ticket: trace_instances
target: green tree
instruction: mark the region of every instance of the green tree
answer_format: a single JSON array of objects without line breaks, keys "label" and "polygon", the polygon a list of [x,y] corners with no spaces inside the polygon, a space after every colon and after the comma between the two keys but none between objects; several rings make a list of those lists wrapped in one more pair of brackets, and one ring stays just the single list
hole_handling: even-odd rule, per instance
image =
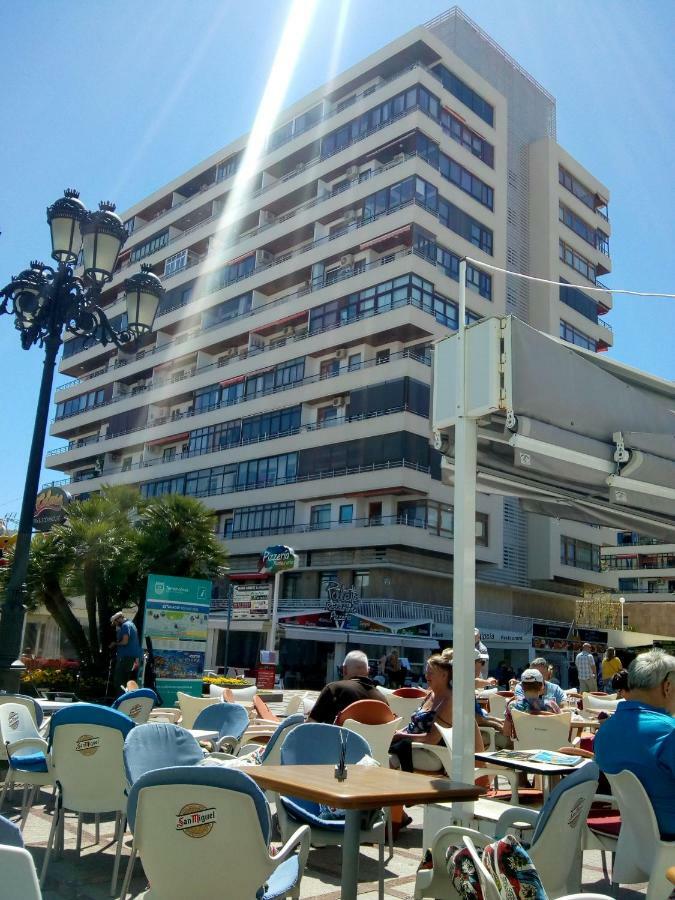
[{"label": "green tree", "polygon": [[[136,607],[136,623],[140,626],[143,621],[147,575],[153,573],[183,577],[215,578],[226,562],[226,551],[214,532],[214,514],[196,499],[175,495],[143,500],[135,489],[124,487],[106,487],[89,499],[69,504],[66,521],[46,534],[36,535],[33,540],[26,584],[28,607],[43,604],[76,650],[85,669],[93,674],[104,674],[109,663],[110,616],[116,609]],[[84,596],[87,619],[86,631],[72,611],[72,597]]]}]

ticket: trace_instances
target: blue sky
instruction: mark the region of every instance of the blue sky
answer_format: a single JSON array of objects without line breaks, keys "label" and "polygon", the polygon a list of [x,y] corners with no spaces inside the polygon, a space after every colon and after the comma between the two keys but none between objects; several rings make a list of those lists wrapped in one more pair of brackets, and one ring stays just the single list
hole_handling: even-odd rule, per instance
[{"label": "blue sky", "polygon": [[[77,187],[90,209],[101,199],[114,200],[120,211],[250,129],[290,3],[284,0],[107,0],[30,0],[0,4],[0,56],[3,66],[0,108],[3,136],[0,147],[0,283],[4,284],[34,257],[49,259],[49,240],[44,209],[67,187]],[[675,4],[662,0],[465,0],[460,6],[557,98],[558,142],[611,188],[613,273],[604,279],[610,286],[675,293],[675,257],[671,248],[675,183],[672,161],[675,120],[673,35],[675,31]],[[336,59],[338,72],[449,7],[449,0],[353,0],[345,7],[343,41],[336,44],[336,24],[343,0],[320,0],[287,94],[289,104],[325,82]],[[42,361],[41,350],[22,351],[8,316],[0,319],[1,398],[0,457],[0,515],[19,510]],[[610,320],[615,336],[614,358],[670,379],[675,378],[675,300],[616,297]],[[63,443],[48,438],[47,449]]]}]

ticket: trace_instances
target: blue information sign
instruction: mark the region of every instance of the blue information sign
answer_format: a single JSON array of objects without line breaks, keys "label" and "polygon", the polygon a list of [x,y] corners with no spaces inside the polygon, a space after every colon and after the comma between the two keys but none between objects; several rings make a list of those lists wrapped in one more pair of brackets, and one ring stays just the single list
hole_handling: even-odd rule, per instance
[{"label": "blue information sign", "polygon": [[207,626],[211,600],[212,587],[210,581],[149,574],[147,583],[144,625],[144,635],[151,637],[155,658],[155,667],[158,689],[165,705],[173,705],[178,691],[201,697],[207,634]]}]

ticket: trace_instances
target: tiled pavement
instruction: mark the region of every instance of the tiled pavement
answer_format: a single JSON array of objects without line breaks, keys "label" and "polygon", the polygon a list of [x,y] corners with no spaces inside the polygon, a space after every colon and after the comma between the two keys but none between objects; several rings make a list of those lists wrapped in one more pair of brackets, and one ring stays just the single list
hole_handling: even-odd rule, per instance
[{"label": "tiled pavement", "polygon": [[[113,823],[111,818],[101,822],[101,848],[94,847],[94,822],[86,822],[83,829],[82,851],[79,858],[75,849],[77,822],[76,817],[67,817],[64,854],[61,860],[55,859],[51,862],[47,882],[43,894],[44,900],[102,900],[109,897],[109,887],[114,857],[114,846],[112,842]],[[413,898],[415,874],[422,850],[422,808],[415,807],[409,810],[414,822],[398,837],[393,858],[386,865],[385,898]],[[306,900],[340,900],[340,848],[326,848],[311,851],[307,870],[302,883],[301,897]],[[585,890],[601,893],[619,900],[636,900],[644,897],[646,886],[619,889],[607,879],[600,852],[585,852],[583,886]],[[39,871],[43,859],[52,817],[39,804],[29,816],[24,835],[28,847],[32,853]],[[377,900],[377,850],[368,846],[361,853],[359,896],[366,900]],[[137,897],[146,887],[141,865],[137,862],[132,885],[132,896]],[[123,854],[122,869],[118,886],[118,894],[132,839],[127,833]],[[17,818],[18,808],[10,803],[4,812],[12,818]],[[222,900],[248,900],[231,897],[224,891]],[[20,801],[19,792],[15,800]]]}]

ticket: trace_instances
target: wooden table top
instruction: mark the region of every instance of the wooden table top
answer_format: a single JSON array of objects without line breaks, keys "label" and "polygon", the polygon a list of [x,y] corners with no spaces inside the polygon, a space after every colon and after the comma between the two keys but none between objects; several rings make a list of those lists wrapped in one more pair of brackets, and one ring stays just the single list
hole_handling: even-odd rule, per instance
[{"label": "wooden table top", "polygon": [[341,783],[334,777],[334,765],[277,765],[251,767],[244,770],[261,788],[346,809],[373,809],[405,803],[428,803],[452,800],[463,801],[474,800],[486,790],[476,785],[453,782],[444,777],[430,776],[371,766],[351,765],[347,767],[347,779]]}]

